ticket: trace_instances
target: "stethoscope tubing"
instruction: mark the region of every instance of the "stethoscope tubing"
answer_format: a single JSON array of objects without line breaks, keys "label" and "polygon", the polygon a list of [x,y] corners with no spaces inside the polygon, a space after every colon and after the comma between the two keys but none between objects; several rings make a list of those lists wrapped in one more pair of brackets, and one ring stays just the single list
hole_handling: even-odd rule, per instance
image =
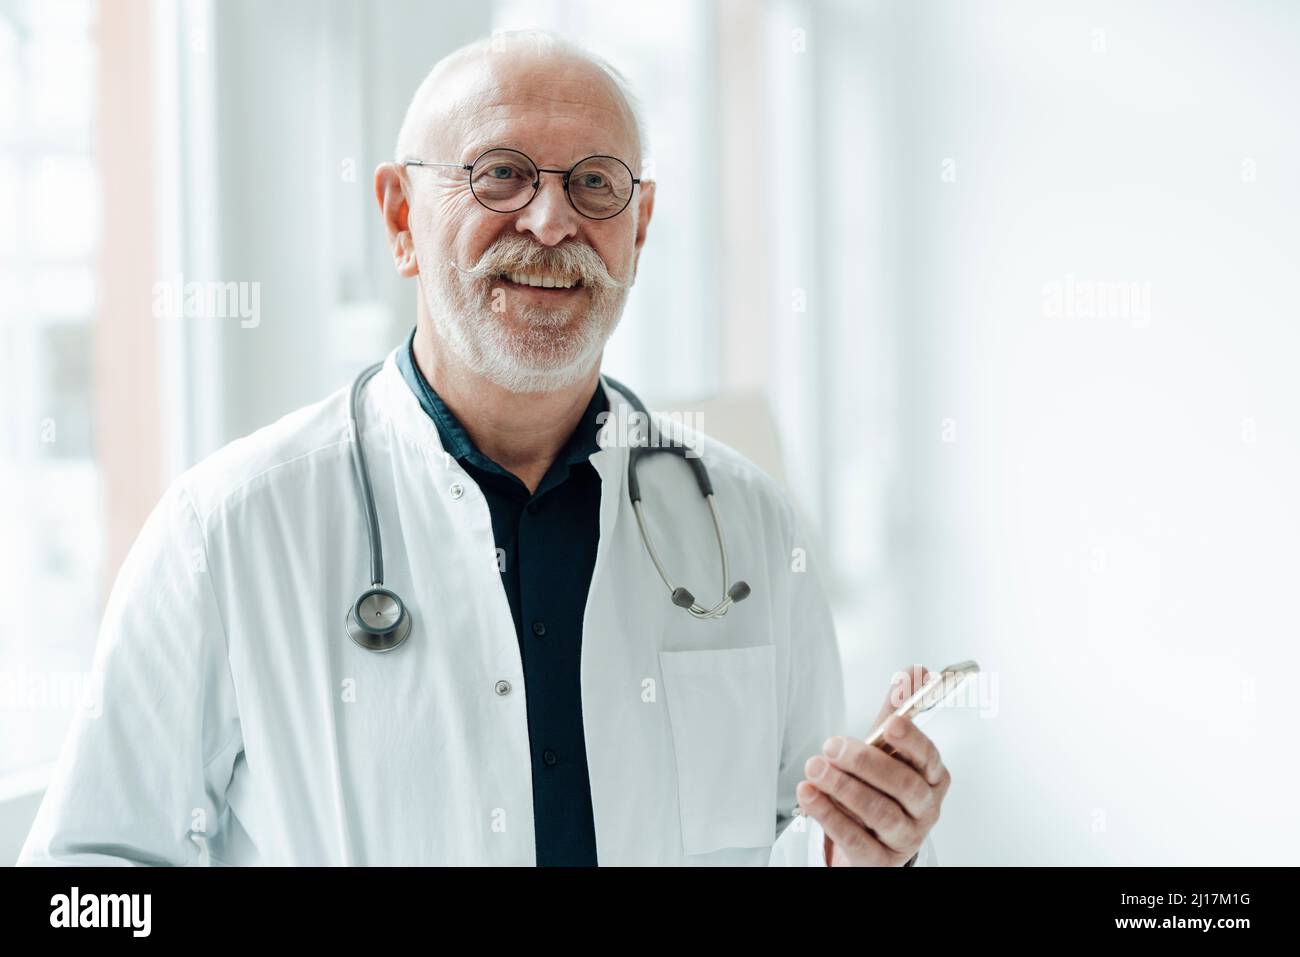
[{"label": "stethoscope tubing", "polygon": [[369,542],[371,583],[373,587],[382,587],[384,578],[381,536],[375,502],[359,428],[359,416],[358,411],[360,394],[365,384],[383,368],[383,362],[379,362],[363,370],[354,381],[350,394],[349,409],[352,444],[352,459],[361,492]]},{"label": "stethoscope tubing", "polygon": [[[750,594],[749,586],[743,581],[731,583],[726,542],[709,475],[702,460],[688,456],[686,446],[678,444],[652,448],[650,444],[653,421],[647,408],[632,390],[611,377],[603,376],[606,385],[620,392],[647,423],[645,445],[629,449],[628,489],[640,536],[656,571],[669,592],[672,602],[696,618],[703,620],[720,618],[735,604]],[[663,450],[680,453],[691,468],[708,507],[720,554],[724,596],[713,608],[706,608],[697,602],[690,591],[674,584],[668,575],[655,547],[642,510],[637,470],[641,458],[650,451]],[[377,510],[359,426],[360,395],[365,385],[385,364],[381,361],[363,370],[352,383],[348,405],[352,462],[361,495],[369,548],[371,586],[348,608],[347,623],[349,636],[358,644],[370,651],[388,651],[405,641],[411,630],[410,612],[396,593],[385,587],[381,537]],[[391,599],[400,611],[397,621],[390,629],[379,629],[369,625],[362,614],[362,603],[377,597]]]}]

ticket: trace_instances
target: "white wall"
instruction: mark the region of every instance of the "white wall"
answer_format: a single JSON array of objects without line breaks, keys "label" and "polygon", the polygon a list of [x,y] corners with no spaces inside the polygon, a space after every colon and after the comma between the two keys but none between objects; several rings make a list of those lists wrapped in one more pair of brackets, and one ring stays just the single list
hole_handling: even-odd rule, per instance
[{"label": "white wall", "polygon": [[[895,234],[906,505],[899,558],[905,595],[905,638],[917,659],[933,664],[974,656],[999,679],[998,717],[939,713],[931,725],[957,780],[937,834],[947,863],[1281,864],[1296,861],[1294,712],[1289,706],[1300,620],[1294,597],[1300,533],[1296,291],[1300,258],[1300,126],[1293,122],[1300,79],[1300,9],[1293,4],[1087,3],[951,3],[890,7],[896,31]],[[1091,318],[1081,302],[1058,318],[1046,290],[1069,280],[1149,285],[1150,314]],[[944,158],[956,160],[956,182],[941,178]]]}]

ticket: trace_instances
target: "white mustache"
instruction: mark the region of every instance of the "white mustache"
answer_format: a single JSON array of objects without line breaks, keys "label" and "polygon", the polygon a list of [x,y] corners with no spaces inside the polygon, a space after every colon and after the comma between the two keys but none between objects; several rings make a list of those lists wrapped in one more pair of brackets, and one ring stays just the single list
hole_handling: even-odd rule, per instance
[{"label": "white mustache", "polygon": [[619,280],[609,272],[600,256],[589,246],[583,243],[571,242],[555,247],[548,247],[516,237],[511,237],[499,241],[487,249],[474,266],[466,268],[452,262],[453,267],[466,278],[494,280],[509,272],[543,272],[581,279],[583,285],[595,289],[626,289],[632,283]]}]

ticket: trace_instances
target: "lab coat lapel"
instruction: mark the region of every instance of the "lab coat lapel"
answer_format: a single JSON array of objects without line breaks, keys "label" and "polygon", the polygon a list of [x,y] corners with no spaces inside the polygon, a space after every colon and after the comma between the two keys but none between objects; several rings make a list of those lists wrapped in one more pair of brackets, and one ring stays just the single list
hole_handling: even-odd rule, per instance
[{"label": "lab coat lapel", "polygon": [[[395,352],[375,379],[377,408],[393,429],[392,441],[419,449],[418,461],[397,449],[375,459],[390,468],[395,501],[379,502],[386,552],[391,548],[392,575],[407,589],[416,618],[410,651],[419,658],[437,707],[459,707],[459,714],[434,713],[433,725],[459,728],[459,732],[440,739],[440,746],[452,750],[446,763],[465,772],[461,779],[472,783],[465,799],[474,834],[488,835],[472,839],[446,833],[442,838],[456,846],[467,840],[466,852],[455,857],[494,864],[531,865],[535,863],[531,765],[525,681],[514,623],[494,556],[495,543],[488,507],[476,484],[459,463],[446,455],[436,426],[422,408],[396,366]],[[449,525],[454,533],[451,541],[429,531]],[[430,601],[427,596],[440,589],[442,601]],[[387,482],[381,482],[375,490],[381,499]],[[461,485],[460,495],[450,494],[452,484]]]},{"label": "lab coat lapel", "polygon": [[599,865],[672,863],[679,859],[677,846],[665,847],[664,834],[676,834],[677,795],[670,734],[662,707],[658,707],[658,653],[666,608],[672,610],[642,544],[627,491],[628,448],[619,439],[617,423],[627,419],[618,409],[625,401],[619,392],[606,387],[611,412],[601,450],[590,457],[602,480],[600,539],[584,618],[581,677],[584,730]]}]

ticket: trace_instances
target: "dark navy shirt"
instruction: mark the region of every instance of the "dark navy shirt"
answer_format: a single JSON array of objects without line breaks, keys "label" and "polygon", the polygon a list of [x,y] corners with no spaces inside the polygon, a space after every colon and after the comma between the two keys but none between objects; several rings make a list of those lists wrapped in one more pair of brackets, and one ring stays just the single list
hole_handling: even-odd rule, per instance
[{"label": "dark navy shirt", "polygon": [[501,576],[515,625],[524,672],[531,753],[537,864],[542,865],[597,865],[593,815],[581,709],[580,668],[584,613],[599,540],[600,477],[588,459],[597,450],[598,414],[608,411],[608,402],[599,384],[574,432],[532,494],[518,478],[478,450],[463,427],[425,379],[413,358],[413,334],[396,356],[401,373],[437,427],[445,450],[461,464],[483,493],[489,506],[498,556],[504,558]]}]

